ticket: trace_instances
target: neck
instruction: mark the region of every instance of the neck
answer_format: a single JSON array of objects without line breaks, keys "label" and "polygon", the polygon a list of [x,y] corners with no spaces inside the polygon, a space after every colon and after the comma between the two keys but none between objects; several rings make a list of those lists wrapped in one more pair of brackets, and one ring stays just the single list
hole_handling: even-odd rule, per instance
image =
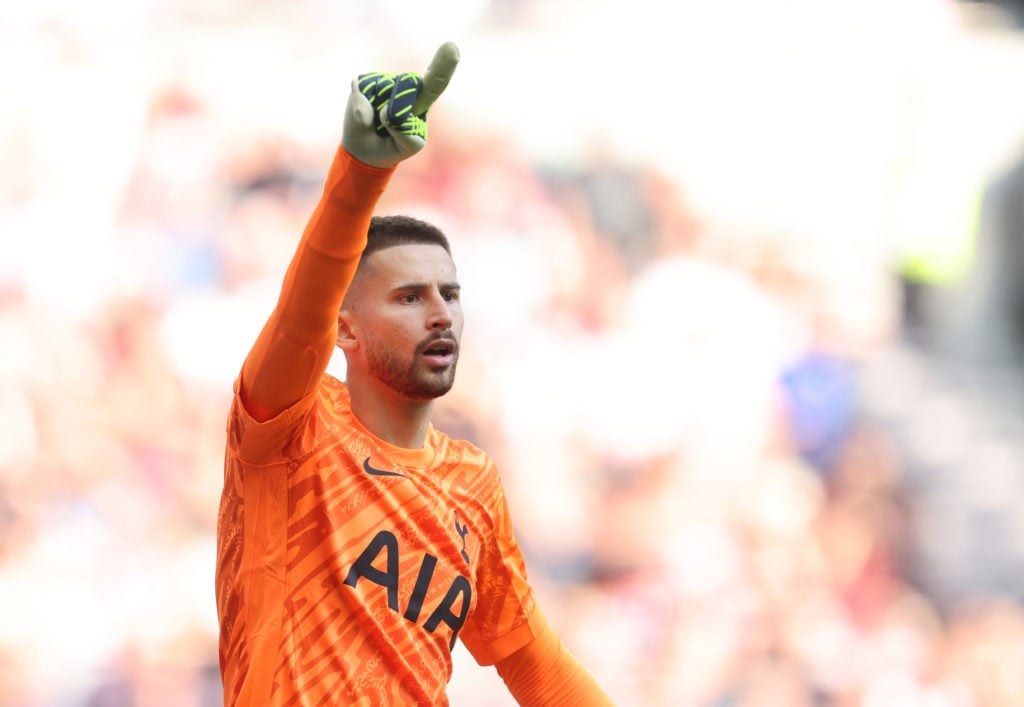
[{"label": "neck", "polygon": [[433,400],[411,400],[381,385],[375,386],[369,382],[357,379],[346,380],[350,395],[352,412],[362,425],[378,438],[394,446],[409,449],[419,449],[424,446],[433,408]]}]

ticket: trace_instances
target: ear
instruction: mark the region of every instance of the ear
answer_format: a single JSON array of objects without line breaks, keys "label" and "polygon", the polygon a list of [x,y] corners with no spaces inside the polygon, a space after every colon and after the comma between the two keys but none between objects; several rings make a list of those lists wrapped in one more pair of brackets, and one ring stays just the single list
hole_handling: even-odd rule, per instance
[{"label": "ear", "polygon": [[338,315],[338,328],[336,342],[336,346],[347,352],[354,350],[358,346],[358,342],[353,325],[353,318],[351,312],[345,309],[340,309]]}]

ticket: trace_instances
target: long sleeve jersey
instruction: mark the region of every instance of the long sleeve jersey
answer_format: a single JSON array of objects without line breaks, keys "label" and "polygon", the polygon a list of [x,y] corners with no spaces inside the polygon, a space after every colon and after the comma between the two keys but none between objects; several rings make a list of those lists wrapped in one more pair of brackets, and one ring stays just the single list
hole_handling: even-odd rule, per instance
[{"label": "long sleeve jersey", "polygon": [[[395,447],[374,436],[353,416],[346,385],[325,373],[336,335],[336,315],[362,251],[371,213],[392,172],[363,165],[339,148],[321,200],[306,229],[287,272],[278,303],[242,367],[228,421],[224,485],[218,521],[217,600],[221,624],[220,657],[226,705],[446,705],[445,688],[451,674],[451,647],[460,638],[481,665],[496,663],[530,643],[546,626],[535,605],[495,464],[482,450],[430,428],[424,448],[412,450]],[[258,387],[259,411],[249,410],[247,395]]]}]

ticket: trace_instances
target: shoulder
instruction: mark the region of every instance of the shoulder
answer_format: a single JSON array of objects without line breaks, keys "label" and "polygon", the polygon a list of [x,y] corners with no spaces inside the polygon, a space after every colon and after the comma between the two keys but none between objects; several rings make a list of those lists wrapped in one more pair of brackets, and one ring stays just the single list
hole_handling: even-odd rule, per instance
[{"label": "shoulder", "polygon": [[433,428],[429,437],[429,444],[435,449],[434,464],[435,472],[449,490],[460,495],[472,497],[491,508],[503,494],[503,485],[500,472],[493,458],[484,450],[469,440],[454,438]]},{"label": "shoulder", "polygon": [[347,386],[337,378],[329,373],[324,373],[320,380],[319,391],[322,396],[326,396],[335,399],[343,399],[347,402],[349,397]]},{"label": "shoulder", "polygon": [[431,426],[428,442],[436,451],[440,455],[449,460],[459,459],[463,464],[471,464],[493,468],[495,463],[489,454],[471,441],[454,437]]},{"label": "shoulder", "polygon": [[349,391],[345,383],[330,374],[326,373],[321,376],[319,385],[316,390],[317,404],[322,413],[334,418],[345,417],[351,412],[351,404]]}]

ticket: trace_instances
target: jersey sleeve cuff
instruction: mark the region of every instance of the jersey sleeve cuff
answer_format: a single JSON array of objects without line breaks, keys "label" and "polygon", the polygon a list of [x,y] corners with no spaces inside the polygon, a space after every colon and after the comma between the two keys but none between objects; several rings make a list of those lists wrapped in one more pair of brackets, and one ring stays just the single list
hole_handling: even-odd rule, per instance
[{"label": "jersey sleeve cuff", "polygon": [[538,607],[535,604],[533,610],[524,622],[487,643],[482,644],[472,640],[466,641],[469,636],[463,634],[463,641],[478,664],[482,666],[489,666],[511,655],[531,642],[547,627],[547,621]]},{"label": "jersey sleeve cuff", "polygon": [[295,435],[298,428],[304,425],[310,411],[315,403],[318,393],[315,389],[289,407],[268,420],[260,421],[254,418],[246,409],[239,392],[241,379],[237,378],[234,385],[235,394],[228,443],[235,447],[239,459],[247,464],[264,465],[280,460],[280,452]]}]

